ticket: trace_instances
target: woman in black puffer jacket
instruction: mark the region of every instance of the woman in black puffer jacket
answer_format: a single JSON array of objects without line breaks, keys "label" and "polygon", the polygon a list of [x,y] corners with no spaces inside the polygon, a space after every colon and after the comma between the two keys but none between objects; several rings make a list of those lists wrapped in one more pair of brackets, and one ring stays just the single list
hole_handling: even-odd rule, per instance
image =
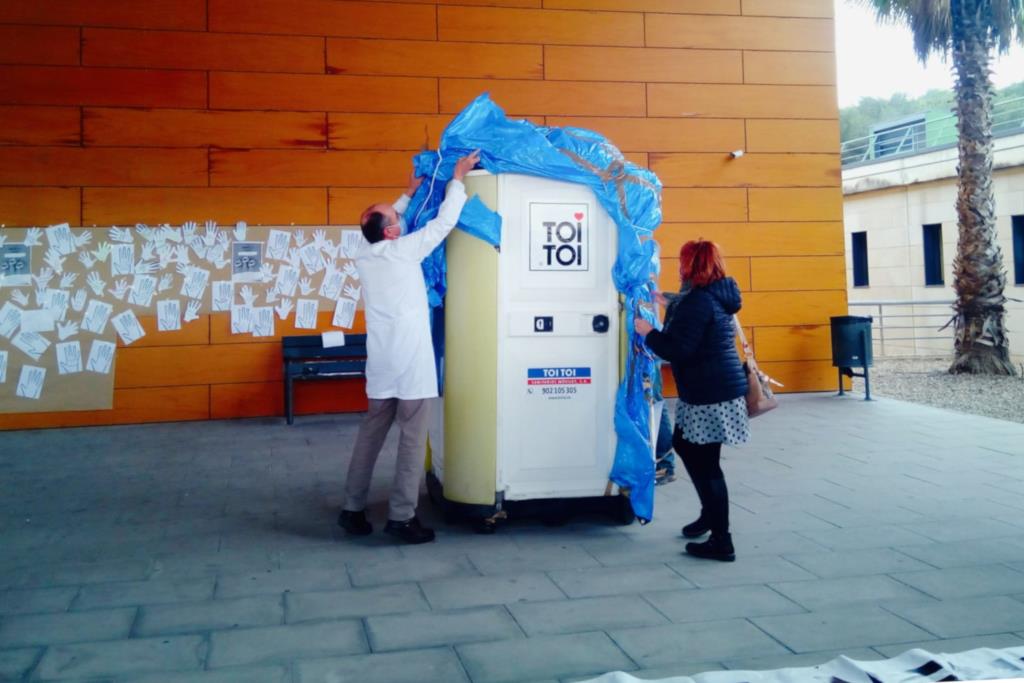
[{"label": "woman in black puffer jacket", "polygon": [[682,528],[684,537],[696,538],[710,531],[711,537],[703,543],[688,543],[687,552],[698,557],[728,561],[735,560],[735,552],[729,532],[727,487],[720,465],[721,444],[739,444],[748,441],[749,429],[745,395],[749,383],[735,346],[734,314],[741,308],[741,296],[735,280],[726,276],[720,253],[715,243],[698,240],[685,243],[680,252],[680,274],[683,292],[671,302],[666,313],[664,331],[656,330],[640,317],[635,320],[636,331],[645,337],[646,346],[670,363],[679,394],[673,442],[700,498],[701,512],[697,520]]}]

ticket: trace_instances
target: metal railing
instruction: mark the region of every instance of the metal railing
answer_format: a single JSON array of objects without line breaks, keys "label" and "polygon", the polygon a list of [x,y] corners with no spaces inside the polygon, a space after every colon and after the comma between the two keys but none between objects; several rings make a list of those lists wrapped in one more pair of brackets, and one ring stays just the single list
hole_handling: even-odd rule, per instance
[{"label": "metal railing", "polygon": [[[913,354],[917,352],[919,342],[949,341],[949,348],[952,349],[953,329],[951,325],[942,329],[953,316],[953,300],[924,301],[916,300],[881,300],[877,301],[852,301],[848,303],[851,314],[872,316],[872,339],[879,357],[887,356],[886,345],[888,341],[891,351],[895,345],[905,350],[910,345],[894,342],[913,342]],[[927,312],[918,312],[919,307],[925,308]],[[909,307],[911,312],[901,312]],[[853,311],[855,307],[863,310]]]},{"label": "metal railing", "polygon": [[[843,166],[903,156],[956,145],[958,136],[955,113],[933,119],[919,118],[904,125],[879,130],[867,136],[850,139],[841,143],[841,162]],[[1024,96],[997,101],[993,106],[992,117],[993,137],[1024,133]]]}]

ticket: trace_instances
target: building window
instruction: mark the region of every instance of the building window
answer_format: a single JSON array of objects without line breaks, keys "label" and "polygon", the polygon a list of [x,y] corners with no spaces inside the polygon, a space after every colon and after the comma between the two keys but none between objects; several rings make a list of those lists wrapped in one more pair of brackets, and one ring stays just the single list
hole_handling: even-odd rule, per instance
[{"label": "building window", "polygon": [[1014,283],[1017,285],[1024,285],[1024,215],[1017,215],[1012,217],[1013,248],[1014,270]]},{"label": "building window", "polygon": [[923,237],[925,285],[944,285],[942,245],[942,224],[925,224],[923,228]]},{"label": "building window", "polygon": [[853,232],[851,235],[851,245],[853,268],[853,287],[867,287],[869,284],[869,275],[867,245],[867,234],[865,230],[861,232]]}]

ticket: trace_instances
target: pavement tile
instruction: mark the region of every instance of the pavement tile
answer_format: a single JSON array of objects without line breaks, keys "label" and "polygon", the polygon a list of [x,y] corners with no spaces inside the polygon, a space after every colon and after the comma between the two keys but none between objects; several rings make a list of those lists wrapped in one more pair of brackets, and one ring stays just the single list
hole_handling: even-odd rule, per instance
[{"label": "pavement tile", "polygon": [[992,595],[1010,595],[1024,592],[1024,573],[1003,565],[986,565],[980,566],[942,569],[892,574],[893,578],[926,593],[942,600]]},{"label": "pavement tile", "polygon": [[890,645],[877,645],[872,648],[889,658],[897,656],[910,649],[920,648],[933,653],[957,653],[973,649],[985,647],[999,649],[1024,646],[1024,636],[1008,633],[997,634],[948,639],[939,639]]},{"label": "pavement tile", "polygon": [[729,657],[758,656],[787,653],[785,648],[746,620],[732,619],[727,620],[616,630],[608,632],[612,639],[642,668],[659,667],[678,663],[716,661]]},{"label": "pavement tile", "polygon": [[954,542],[966,540],[975,540],[983,538],[995,538],[1009,536],[1020,536],[1021,528],[1005,522],[988,518],[960,519],[921,522],[900,525],[905,529],[939,542]]},{"label": "pavement tile", "polygon": [[148,578],[151,568],[150,561],[131,559],[100,562],[68,563],[61,563],[53,567],[46,567],[25,578],[25,585],[46,586],[55,586],[142,580]]},{"label": "pavement tile", "polygon": [[202,668],[207,646],[199,636],[181,636],[52,646],[48,648],[34,675],[41,681],[74,678],[82,679],[155,672],[171,672],[189,670],[195,672]]},{"label": "pavement tile", "polygon": [[344,566],[319,569],[270,570],[252,574],[220,576],[217,581],[216,598],[228,598],[267,594],[277,594],[289,591],[335,591],[349,588],[351,584]]},{"label": "pavement tile", "polygon": [[417,585],[410,583],[362,589],[353,589],[335,592],[290,592],[285,596],[286,604],[286,619],[288,623],[294,623],[330,619],[337,619],[396,613],[425,611],[431,609]]},{"label": "pavement tile", "polygon": [[591,597],[639,593],[657,590],[678,590],[692,588],[693,584],[683,578],[663,564],[652,564],[633,567],[601,567],[595,568],[551,571],[547,574],[570,598]]},{"label": "pavement tile", "polygon": [[168,634],[194,633],[217,630],[276,625],[283,622],[283,599],[278,594],[226,600],[212,600],[194,603],[150,606],[143,607],[136,629],[140,635],[149,636]]},{"label": "pavement tile", "polygon": [[733,585],[758,584],[776,581],[805,580],[817,579],[816,576],[778,556],[766,556],[744,561],[740,555],[734,563],[710,562],[706,560],[687,556],[684,560],[668,565],[674,570],[696,585],[702,587],[717,587]]},{"label": "pavement tile", "polygon": [[784,668],[800,668],[816,666],[832,661],[841,655],[857,661],[871,661],[883,659],[882,655],[870,648],[843,649],[801,654],[786,654],[764,657],[728,659],[723,662],[725,668],[737,671],[769,671]]},{"label": "pavement tile", "polygon": [[107,607],[112,607],[181,602],[194,602],[212,598],[214,589],[214,581],[211,577],[205,579],[157,580],[103,584],[96,584],[84,586],[72,606],[75,611]]},{"label": "pavement tile", "polygon": [[[901,605],[887,606],[888,610],[941,638],[956,638],[979,635],[1006,633],[1024,630],[1024,612],[1019,601],[1003,596],[991,596],[956,600],[943,601],[931,604]],[[882,639],[878,644],[888,643]]]},{"label": "pavement tile", "polygon": [[530,573],[511,576],[468,577],[464,578],[421,582],[421,588],[429,603],[436,609],[452,609],[465,607],[500,604],[509,604],[522,601],[538,601],[558,599],[564,597],[563,593],[547,575],[540,573]]},{"label": "pavement tile", "polygon": [[870,548],[850,551],[833,551],[787,554],[783,558],[822,578],[836,578],[861,575],[884,574],[900,571],[909,571],[931,569],[932,566],[889,548]]},{"label": "pavement tile", "polygon": [[211,652],[208,664],[209,668],[269,663],[295,659],[367,653],[369,649],[361,622],[355,621],[336,621],[313,624],[305,624],[268,628],[244,629],[214,632],[211,636]]},{"label": "pavement tile", "polygon": [[819,552],[823,550],[821,545],[795,532],[790,531],[772,532],[760,532],[737,530],[732,534],[734,545],[743,557],[749,557],[765,555],[782,555],[792,553]]},{"label": "pavement tile", "polygon": [[43,650],[42,648],[23,648],[25,649],[0,650],[0,681],[20,681],[37,662]]},{"label": "pavement tile", "polygon": [[891,525],[871,525],[868,526],[817,531],[802,531],[801,534],[827,548],[838,550],[851,550],[865,548],[896,547],[923,543],[930,539],[922,535],[910,531],[902,527]]},{"label": "pavement tile", "polygon": [[886,604],[895,601],[933,601],[928,595],[884,575],[857,576],[794,582],[770,583],[770,587],[810,611],[816,611],[838,607],[862,604]]},{"label": "pavement tile", "polygon": [[137,612],[137,608],[125,608],[84,612],[22,615],[4,617],[0,622],[0,648],[12,648],[30,645],[41,645],[103,640],[111,640],[128,637]]},{"label": "pavement tile", "polygon": [[494,606],[452,611],[422,612],[407,614],[372,616],[365,619],[371,650],[377,652],[421,648],[472,642],[521,638],[523,633],[505,607]]},{"label": "pavement tile", "polygon": [[1006,563],[1024,562],[1024,534],[1014,539],[981,539],[970,541],[906,545],[896,548],[902,553],[938,568],[962,567],[984,565],[1001,562]]},{"label": "pavement tile", "polygon": [[800,653],[856,647],[869,647],[875,644],[927,639],[930,634],[907,620],[897,617],[877,606],[859,606],[819,611],[797,615],[759,617],[751,619],[754,624],[795,652]]},{"label": "pavement tile", "polygon": [[291,676],[287,668],[282,666],[272,666],[270,667],[244,667],[227,669],[219,671],[212,671],[176,673],[163,672],[155,674],[146,674],[119,678],[117,683],[291,683]]},{"label": "pavement tile", "polygon": [[449,559],[421,558],[392,561],[354,564],[349,567],[353,586],[360,587],[374,586],[415,581],[426,581],[445,578],[479,576],[479,573],[466,557],[460,557]]},{"label": "pavement tile", "polygon": [[433,648],[421,650],[411,650],[403,652],[351,656],[340,658],[304,660],[297,662],[297,683],[340,683],[346,681],[364,683],[465,683],[469,681],[455,652],[450,648]]},{"label": "pavement tile", "polygon": [[630,671],[637,667],[606,634],[595,632],[494,642],[459,645],[456,649],[473,683],[516,683],[547,678],[561,678],[573,676],[599,675],[615,670]]},{"label": "pavement tile", "polygon": [[72,600],[79,592],[79,587],[57,587],[0,592],[0,616],[4,615],[25,614],[66,611]]},{"label": "pavement tile", "polygon": [[567,633],[668,624],[667,618],[637,596],[614,596],[513,604],[508,607],[523,630],[531,637],[548,634]]},{"label": "pavement tile", "polygon": [[511,548],[503,552],[468,552],[467,556],[483,575],[510,574],[517,574],[533,571],[543,571],[565,569],[575,569],[600,566],[598,561],[578,545],[563,545],[543,544],[527,548]]},{"label": "pavement tile", "polygon": [[697,622],[771,615],[799,613],[804,611],[802,607],[762,584],[693,590],[646,593],[644,598],[672,621],[678,623]]}]

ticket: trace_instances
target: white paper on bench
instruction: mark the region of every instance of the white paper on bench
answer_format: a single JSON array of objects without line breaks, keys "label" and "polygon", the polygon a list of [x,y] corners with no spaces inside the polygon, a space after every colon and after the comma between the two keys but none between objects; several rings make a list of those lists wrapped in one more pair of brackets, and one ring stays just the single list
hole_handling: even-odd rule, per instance
[{"label": "white paper on bench", "polygon": [[345,344],[345,336],[344,332],[338,331],[327,331],[322,333],[322,344],[324,348],[330,348],[344,346]]}]

